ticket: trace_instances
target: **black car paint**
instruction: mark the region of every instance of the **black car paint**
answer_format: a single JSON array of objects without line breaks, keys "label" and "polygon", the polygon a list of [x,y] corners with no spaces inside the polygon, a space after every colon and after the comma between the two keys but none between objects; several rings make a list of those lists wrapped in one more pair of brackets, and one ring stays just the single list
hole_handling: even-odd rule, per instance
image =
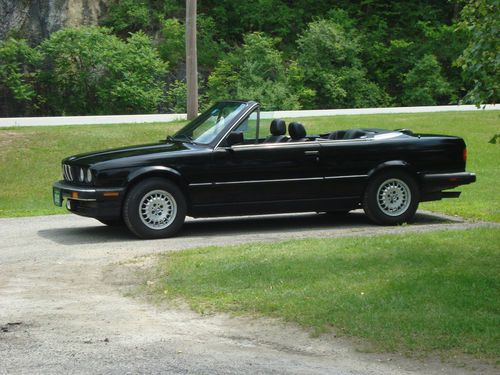
[{"label": "black car paint", "polygon": [[[465,162],[462,157],[465,144],[461,138],[448,136],[424,135],[414,135],[403,132],[389,133],[390,137],[338,140],[316,139],[305,142],[273,143],[268,144],[254,143],[225,147],[224,140],[229,131],[245,120],[248,114],[259,108],[257,102],[247,102],[245,107],[210,144],[206,145],[177,141],[135,146],[78,155],[64,159],[63,164],[91,168],[94,178],[93,185],[60,181],[55,185],[70,202],[69,209],[74,213],[103,219],[120,218],[123,199],[132,185],[148,177],[160,176],[173,180],[184,191],[188,204],[188,214],[193,217],[304,211],[350,210],[359,206],[367,183],[372,175],[386,168],[402,168],[415,175],[422,190],[421,200],[435,200],[447,196],[440,191],[475,181],[475,176],[465,172]],[[71,192],[85,190],[95,198],[83,199],[72,199]],[[116,192],[117,196],[105,197],[103,193]]]}]

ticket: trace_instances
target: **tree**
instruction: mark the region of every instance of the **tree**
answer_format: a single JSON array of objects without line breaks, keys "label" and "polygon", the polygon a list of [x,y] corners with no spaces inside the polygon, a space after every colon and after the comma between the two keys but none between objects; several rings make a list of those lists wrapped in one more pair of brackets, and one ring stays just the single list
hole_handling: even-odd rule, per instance
[{"label": "tree", "polygon": [[41,59],[41,55],[37,50],[30,47],[25,40],[19,40],[12,38],[0,42],[0,96],[3,96],[2,105],[6,108],[0,108],[1,113],[8,115],[20,115],[33,112],[36,106],[38,97],[35,88],[39,72],[38,65]]},{"label": "tree", "polygon": [[114,3],[113,3],[109,10],[108,17],[104,20],[104,24],[125,35],[129,32],[133,32],[146,29],[150,24],[151,15],[149,5],[147,0],[120,0]]},{"label": "tree", "polygon": [[47,103],[49,113],[74,115],[155,112],[162,98],[163,90],[163,79],[167,66],[159,57],[158,53],[152,46],[151,39],[141,32],[131,34],[125,42],[110,33],[110,29],[95,27],[66,28],[53,34],[41,44],[40,49],[44,56],[45,68],[42,77],[42,87]]},{"label": "tree", "polygon": [[462,10],[460,27],[467,30],[470,34],[470,42],[464,50],[462,54],[457,60],[457,65],[461,67],[464,73],[465,79],[472,81],[472,88],[467,94],[465,98],[465,102],[471,102],[477,105],[488,103],[496,103],[500,95],[499,91],[500,77],[500,44],[499,40],[500,28],[500,0],[469,0]]},{"label": "tree", "polygon": [[186,0],[186,70],[187,92],[187,116],[188,120],[194,119],[198,114],[198,80],[197,55],[196,32],[196,0]]},{"label": "tree", "polygon": [[262,33],[250,33],[245,35],[243,45],[233,50],[233,52],[221,59],[208,79],[208,96],[212,101],[233,98],[247,98],[259,101],[264,109],[268,110],[287,109],[299,109],[301,97],[307,98],[315,93],[303,87],[302,73],[296,63],[292,63],[287,67],[283,59],[282,53],[277,50],[276,45],[278,41]]},{"label": "tree", "polygon": [[341,108],[375,106],[384,105],[388,100],[387,95],[374,83],[368,80],[359,58],[360,48],[358,37],[353,30],[345,30],[343,26],[330,19],[320,19],[310,23],[307,28],[300,36],[297,42],[299,50],[298,62],[305,72],[305,84],[317,92],[315,108]]},{"label": "tree", "polygon": [[[176,78],[180,78],[184,79],[184,70],[186,54],[185,33],[187,27],[176,18],[170,18],[163,21],[160,31],[158,41],[158,49],[162,58],[169,62],[170,66],[178,68]],[[216,39],[216,25],[212,18],[204,15],[197,15],[196,33],[197,39],[197,52],[198,68],[199,74],[204,72],[211,71],[224,53],[225,44]]]},{"label": "tree", "polygon": [[450,86],[442,75],[439,63],[434,55],[428,54],[418,61],[415,65],[405,76],[403,83],[403,89],[402,104],[410,106],[415,105],[427,105],[448,104],[449,96],[451,92]]}]

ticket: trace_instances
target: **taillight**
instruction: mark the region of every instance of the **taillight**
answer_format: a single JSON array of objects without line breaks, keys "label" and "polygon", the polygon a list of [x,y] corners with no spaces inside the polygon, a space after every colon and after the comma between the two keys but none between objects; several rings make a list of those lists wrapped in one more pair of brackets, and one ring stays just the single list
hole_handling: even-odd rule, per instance
[{"label": "taillight", "polygon": [[464,147],[463,152],[463,161],[466,162],[467,160],[467,149],[468,148]]}]

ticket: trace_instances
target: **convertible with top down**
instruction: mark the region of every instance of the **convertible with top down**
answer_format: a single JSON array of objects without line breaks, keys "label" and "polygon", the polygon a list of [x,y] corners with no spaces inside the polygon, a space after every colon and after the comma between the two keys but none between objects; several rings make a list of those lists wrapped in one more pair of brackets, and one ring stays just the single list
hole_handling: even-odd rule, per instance
[{"label": "convertible with top down", "polygon": [[223,101],[217,103],[173,135],[156,143],[95,152],[68,157],[62,161],[63,180],[53,183],[53,198],[55,205],[62,206],[65,199],[67,209],[76,214],[95,218],[108,225],[124,224],[136,235],[142,238],[159,238],[172,236],[180,230],[186,217],[227,216],[311,211],[343,213],[362,207],[372,222],[383,225],[395,225],[410,221],[416,212],[419,202],[459,197],[460,192],[447,190],[476,181],[475,174],[465,171],[467,152],[464,140],[454,136],[415,134],[411,130],[357,129],[339,129],[323,134],[310,135],[301,123],[291,122],[287,125],[283,119],[263,120],[261,116],[259,104],[253,101]]}]

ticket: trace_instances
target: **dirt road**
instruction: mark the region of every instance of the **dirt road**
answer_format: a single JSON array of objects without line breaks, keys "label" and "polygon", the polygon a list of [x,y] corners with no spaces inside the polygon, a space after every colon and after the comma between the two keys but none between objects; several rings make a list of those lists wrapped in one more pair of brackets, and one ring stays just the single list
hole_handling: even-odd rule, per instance
[{"label": "dirt road", "polygon": [[422,231],[448,228],[456,230],[488,225],[483,223],[464,223],[458,220],[427,214],[419,214],[415,225],[392,228],[372,226],[361,213],[353,213],[339,222],[322,215],[311,214],[234,219],[188,220],[180,238],[140,242],[123,230],[104,226],[93,220],[70,215],[7,219],[0,219],[0,374],[142,373],[205,374],[441,374],[469,374],[478,371],[477,367],[455,368],[433,361],[410,360],[394,355],[376,355],[359,352],[363,345],[344,341],[328,335],[312,339],[307,332],[294,326],[267,319],[242,319],[220,315],[204,317],[182,308],[159,308],[123,295],[123,286],[130,281],[123,273],[109,272],[110,265],[143,255],[198,246],[232,244],[256,241],[269,241],[316,236],[329,237]]}]

